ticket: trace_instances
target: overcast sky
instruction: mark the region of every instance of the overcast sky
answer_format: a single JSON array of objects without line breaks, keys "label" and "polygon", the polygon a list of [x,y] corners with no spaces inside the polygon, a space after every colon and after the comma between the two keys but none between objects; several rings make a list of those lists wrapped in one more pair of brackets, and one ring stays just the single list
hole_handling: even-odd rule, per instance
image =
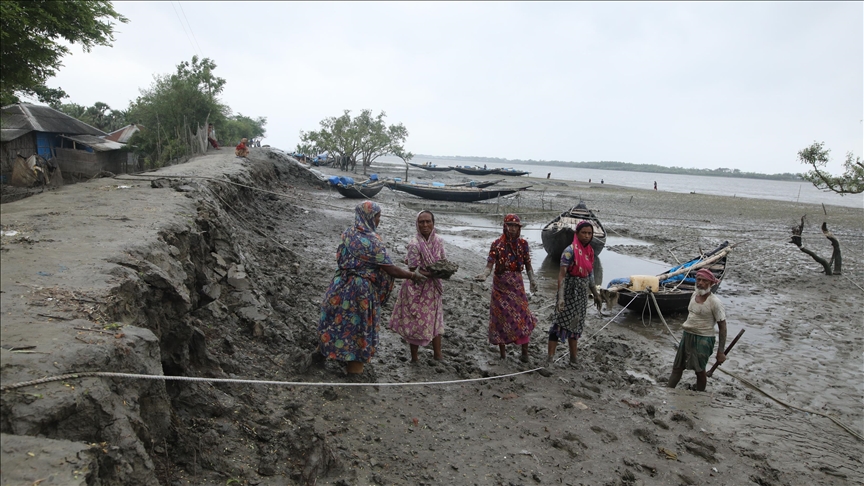
[{"label": "overcast sky", "polygon": [[806,168],[796,161],[797,152],[816,140],[825,142],[833,157],[829,169],[839,174],[846,151],[864,156],[864,2],[561,3],[435,3],[115,2],[115,9],[131,21],[118,26],[113,47],[99,47],[86,54],[76,47],[49,86],[64,88],[73,102],[89,106],[98,100],[124,109],[156,75],[172,72],[177,64],[198,53],[217,62],[215,74],[228,80],[221,99],[238,114],[268,117],[266,144],[293,151],[301,130],[317,130],[320,119],[366,108],[386,112],[389,123],[403,123],[410,132],[406,148],[416,154],[485,156],[518,159],[582,161],[602,160],[702,168],[725,167],[760,173],[801,172]]}]

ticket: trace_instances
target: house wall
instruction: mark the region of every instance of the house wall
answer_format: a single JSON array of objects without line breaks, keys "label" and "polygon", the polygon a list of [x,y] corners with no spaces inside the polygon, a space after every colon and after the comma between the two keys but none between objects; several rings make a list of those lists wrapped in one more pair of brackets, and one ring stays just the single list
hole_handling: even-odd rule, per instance
[{"label": "house wall", "polygon": [[101,172],[106,171],[116,174],[127,172],[128,158],[127,152],[120,150],[116,150],[108,152],[99,152],[89,153],[84,151],[65,148],[55,148],[56,159],[65,180],[72,181],[82,178],[90,178]]},{"label": "house wall", "polygon": [[21,156],[27,158],[37,152],[36,142],[33,131],[8,142],[4,142],[0,148],[0,174],[6,179],[10,178],[13,170],[16,154],[20,153]]}]

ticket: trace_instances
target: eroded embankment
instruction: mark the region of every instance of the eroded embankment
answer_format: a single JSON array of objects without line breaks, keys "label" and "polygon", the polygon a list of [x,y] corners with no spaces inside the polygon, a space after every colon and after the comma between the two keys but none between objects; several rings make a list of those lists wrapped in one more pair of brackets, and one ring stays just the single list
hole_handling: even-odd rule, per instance
[{"label": "eroded embankment", "polygon": [[[270,378],[274,363],[302,363],[314,336],[308,326],[295,324],[313,319],[308,306],[296,310],[294,290],[307,286],[289,242],[272,239],[273,220],[289,226],[298,211],[288,199],[256,191],[251,187],[289,192],[292,184],[313,183],[314,179],[284,160],[256,161],[232,176],[233,183],[151,175],[151,191],[184,191],[194,202],[195,211],[182,223],[165,224],[150,240],[132,242],[124,253],[109,256],[114,285],[100,295],[88,295],[104,322],[123,324],[73,338],[50,350],[50,359],[3,350],[3,385],[39,377],[84,371],[105,371],[176,376]],[[309,481],[334,466],[333,456],[314,427],[298,421],[297,407],[266,409],[267,388],[256,385],[223,385],[170,381],[87,378],[22,388],[2,395],[2,434],[60,440],[78,460],[74,466],[45,471],[43,476],[90,484],[168,484],[180,468],[203,483],[223,477],[242,477],[251,464],[262,475],[278,474]],[[99,328],[93,320],[62,321],[59,315],[54,321],[21,332],[31,341],[53,336],[75,334],[74,328]],[[20,465],[13,462],[12,437],[4,436],[4,476]],[[58,449],[54,442],[42,449]],[[93,446],[81,448],[81,440]]]}]

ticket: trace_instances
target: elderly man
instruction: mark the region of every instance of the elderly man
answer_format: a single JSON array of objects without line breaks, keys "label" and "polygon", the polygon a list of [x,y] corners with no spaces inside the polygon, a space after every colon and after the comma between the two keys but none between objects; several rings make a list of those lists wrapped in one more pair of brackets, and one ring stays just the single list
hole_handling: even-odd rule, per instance
[{"label": "elderly man", "polygon": [[713,350],[715,342],[714,333],[714,324],[717,324],[719,331],[719,342],[716,358],[717,363],[723,363],[726,358],[724,352],[727,333],[726,318],[723,304],[716,296],[711,293],[711,287],[718,281],[711,271],[703,268],[696,273],[696,290],[693,294],[688,309],[688,317],[682,326],[684,331],[667,385],[672,389],[678,384],[685,369],[691,369],[695,371],[697,378],[696,391],[704,391],[707,384],[706,366]]}]

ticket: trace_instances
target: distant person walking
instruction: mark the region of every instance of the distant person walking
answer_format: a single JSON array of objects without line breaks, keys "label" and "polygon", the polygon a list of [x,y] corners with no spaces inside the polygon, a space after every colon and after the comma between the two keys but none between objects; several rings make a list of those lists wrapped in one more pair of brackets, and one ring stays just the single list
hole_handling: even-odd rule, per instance
[{"label": "distant person walking", "polygon": [[654,183],[653,189],[656,191],[657,189],[657,183],[655,180]]},{"label": "distant person walking", "polygon": [[529,244],[520,237],[522,224],[518,216],[514,214],[507,214],[504,219],[503,235],[492,243],[487,259],[487,265],[484,273],[475,277],[475,281],[485,281],[494,270],[491,298],[488,336],[490,344],[498,344],[501,358],[506,358],[506,344],[516,344],[521,346],[521,362],[529,362],[528,348],[531,334],[536,325],[537,319],[530,311],[522,277],[523,268],[527,271],[531,292],[537,292],[537,287],[531,263]]}]

